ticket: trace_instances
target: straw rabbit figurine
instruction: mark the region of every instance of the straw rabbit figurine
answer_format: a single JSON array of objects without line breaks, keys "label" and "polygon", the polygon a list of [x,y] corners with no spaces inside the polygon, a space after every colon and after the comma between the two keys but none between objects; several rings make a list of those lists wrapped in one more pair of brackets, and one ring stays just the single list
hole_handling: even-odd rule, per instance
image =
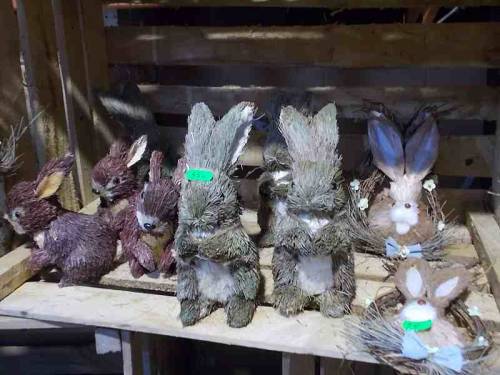
[{"label": "straw rabbit figurine", "polygon": [[442,270],[433,270],[425,260],[413,258],[401,263],[395,275],[395,282],[396,286],[404,296],[406,301],[395,319],[398,326],[402,327],[405,332],[403,340],[403,355],[416,359],[422,343],[433,352],[439,349],[453,347],[462,348],[467,344],[458,328],[445,318],[445,310],[451,302],[459,296],[467,287],[470,281],[470,277],[464,266],[458,265]]},{"label": "straw rabbit figurine", "polygon": [[336,108],[334,104],[328,104],[313,117],[307,117],[292,107],[283,107],[280,117],[280,129],[285,138],[292,160],[292,183],[286,200],[287,214],[277,223],[276,242],[272,263],[274,282],[274,305],[284,315],[298,314],[308,305],[319,306],[321,312],[328,317],[339,317],[348,312],[355,293],[354,264],[352,251],[347,235],[344,208],[347,201],[347,195],[343,185],[341,158],[337,151],[339,137],[336,119]]},{"label": "straw rabbit figurine", "polygon": [[385,238],[393,237],[400,245],[407,245],[419,243],[431,237],[435,231],[434,225],[431,217],[427,211],[427,206],[422,200],[422,180],[428,175],[438,156],[438,147],[439,135],[434,117],[428,112],[422,111],[415,117],[415,121],[411,127],[417,130],[408,138],[406,144],[403,144],[403,138],[397,127],[383,114],[372,110],[368,124],[368,137],[373,156],[374,163],[390,180],[390,190],[386,188],[376,196],[368,212],[369,225]]},{"label": "straw rabbit figurine", "polygon": [[62,183],[65,176],[69,174],[75,159],[72,154],[68,154],[61,158],[49,161],[40,171],[35,181],[17,183],[9,192],[7,198],[7,212],[6,217],[18,234],[27,234],[33,237],[35,244],[30,260],[31,270],[38,271],[46,267],[55,266],[62,271],[62,277],[58,286],[62,287],[80,283],[97,281],[100,277],[111,269],[116,250],[116,233],[99,217],[64,211],[55,195]]},{"label": "straw rabbit figurine", "polygon": [[141,190],[137,193],[127,211],[124,228],[120,233],[120,237],[125,256],[129,261],[130,268],[133,276],[137,278],[148,272],[158,271],[163,272],[170,272],[175,259],[172,253],[174,236],[177,225],[177,204],[179,196],[178,188],[172,179],[161,176],[162,169],[163,155],[160,151],[153,151],[150,160],[149,180]]},{"label": "straw rabbit figurine", "polygon": [[175,237],[175,246],[177,253],[177,271],[178,275],[177,296],[181,305],[180,318],[184,326],[191,325],[211,313],[217,305],[224,305],[228,324],[232,327],[243,327],[251,321],[256,305],[256,300],[260,277],[258,270],[258,250],[244,230],[240,220],[241,209],[238,201],[236,189],[230,177],[248,139],[254,111],[253,104],[244,102],[235,106],[220,120],[216,121],[207,106],[202,103],[195,104],[188,119],[188,131],[185,145],[186,177],[182,184],[181,195],[179,206],[179,224]]}]

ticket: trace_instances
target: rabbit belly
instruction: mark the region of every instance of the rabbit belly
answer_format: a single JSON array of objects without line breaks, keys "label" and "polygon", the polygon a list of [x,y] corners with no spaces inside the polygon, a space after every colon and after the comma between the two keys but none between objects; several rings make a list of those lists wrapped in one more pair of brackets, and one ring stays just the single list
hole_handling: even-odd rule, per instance
[{"label": "rabbit belly", "polygon": [[225,264],[214,262],[207,259],[196,258],[194,266],[198,283],[198,289],[201,295],[206,298],[213,301],[217,301],[225,304],[229,298],[235,293],[235,282],[233,276],[230,271],[229,267]]},{"label": "rabbit belly", "polygon": [[286,200],[282,199],[279,199],[274,202],[273,203],[273,209],[276,216],[278,220],[286,216],[287,211],[287,207]]},{"label": "rabbit belly", "polygon": [[315,295],[320,294],[334,286],[333,283],[332,258],[328,254],[327,256],[299,256],[299,261],[297,265],[299,287],[309,295]]}]

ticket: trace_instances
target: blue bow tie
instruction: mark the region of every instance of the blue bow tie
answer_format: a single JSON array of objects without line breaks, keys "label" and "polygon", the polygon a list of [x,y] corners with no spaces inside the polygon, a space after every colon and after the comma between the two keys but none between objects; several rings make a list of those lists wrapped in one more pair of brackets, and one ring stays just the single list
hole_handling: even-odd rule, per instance
[{"label": "blue bow tie", "polygon": [[422,258],[422,248],[419,243],[412,245],[401,246],[394,238],[388,237],[385,241],[386,256],[390,258],[394,257],[398,257],[404,258],[411,257]]},{"label": "blue bow tie", "polygon": [[464,361],[464,359],[460,348],[456,345],[437,348],[433,350],[427,347],[420,338],[414,331],[406,331],[402,343],[402,355],[409,358],[417,360],[427,359],[443,367],[448,368],[457,372],[461,371]]}]

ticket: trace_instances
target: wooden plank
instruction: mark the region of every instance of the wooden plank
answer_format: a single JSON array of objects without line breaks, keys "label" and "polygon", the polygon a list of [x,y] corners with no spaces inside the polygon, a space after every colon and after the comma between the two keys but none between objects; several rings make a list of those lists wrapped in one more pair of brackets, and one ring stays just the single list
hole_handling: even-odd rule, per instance
[{"label": "wooden plank", "polygon": [[282,353],[282,375],[315,375],[315,360],[314,356],[289,353]]},{"label": "wooden plank", "polygon": [[492,292],[495,297],[496,303],[500,309],[500,233],[500,228],[495,219],[493,214],[484,212],[470,212],[467,217],[468,221],[468,225],[472,235],[474,243],[486,273]]},{"label": "wooden plank", "polygon": [[[3,30],[0,34],[0,44],[1,48],[0,59],[0,104],[0,128],[2,135],[10,134],[10,126],[17,125],[23,118],[27,122],[26,113],[26,103],[20,61],[19,31],[16,16],[13,9],[11,0],[0,0],[0,24]],[[22,162],[14,175],[6,176],[6,186],[1,188],[8,190],[13,183],[34,177],[36,173],[37,162],[36,158],[36,154],[32,152],[33,146],[31,139],[28,132],[21,140],[17,146],[17,154],[22,157]],[[3,204],[4,196],[1,198]]]},{"label": "wooden plank", "polygon": [[499,4],[496,0],[261,0],[257,1],[253,0],[191,0],[187,1],[183,0],[124,0],[120,1],[114,0],[104,0],[103,3],[112,3],[108,6],[115,8],[126,8],[147,7],[159,5],[173,7],[222,7],[226,6],[237,7],[292,7],[347,8],[396,8],[419,7],[427,5],[444,6],[448,7],[455,6],[471,7],[484,6],[494,6]]},{"label": "wooden plank", "polygon": [[230,328],[226,324],[223,309],[218,310],[194,326],[183,328],[178,318],[179,304],[175,297],[87,287],[77,287],[59,288],[56,284],[28,282],[0,303],[0,313],[16,316],[22,315],[32,318],[60,321],[164,335],[270,350],[303,354],[312,354],[328,357],[352,359],[362,361],[374,362],[373,358],[365,354],[353,351],[339,333],[345,328],[344,319],[328,319],[313,311],[307,311],[292,319],[281,317],[272,307],[258,307],[252,323],[247,327],[238,329]]},{"label": "wooden plank", "polygon": [[53,322],[42,321],[33,319],[20,318],[7,316],[0,316],[0,331],[8,331],[31,330],[39,330],[69,328],[73,328],[78,327],[77,325]]},{"label": "wooden plank", "polygon": [[30,249],[23,245],[8,253],[0,258],[0,300],[7,296],[30,278],[33,274],[28,267],[28,263],[30,255]]},{"label": "wooden plank", "polygon": [[[446,176],[459,176],[492,177],[494,136],[486,135],[472,135],[470,136],[441,136],[439,156],[434,168],[435,173]],[[343,170],[348,171],[354,171],[360,166],[368,151],[366,135],[362,134],[344,134],[340,137],[339,148],[340,152],[343,156]],[[263,166],[262,156],[263,138],[254,132],[239,161],[243,166]],[[173,127],[161,127],[160,131],[162,140],[173,150],[181,153],[187,128]],[[474,197],[478,200],[482,200],[484,196],[484,190],[471,190],[465,194],[470,199]],[[450,195],[450,204],[462,201],[460,193]],[[457,205],[457,215],[463,214],[463,208]]]},{"label": "wooden plank", "polygon": [[[312,110],[318,110],[331,101],[335,101],[339,110],[339,117],[352,118],[364,118],[364,114],[359,110],[367,102],[381,102],[404,117],[410,118],[422,104],[442,105],[450,110],[442,114],[442,119],[469,119],[496,120],[499,90],[491,87],[371,87],[347,87],[326,86],[304,89],[311,94]],[[179,86],[140,85],[141,90],[149,101],[154,112],[177,114],[188,114],[195,103],[203,101],[208,104],[215,115],[222,115],[235,103],[242,101],[251,101],[261,108],[280,92],[293,93],[304,90],[280,88],[265,86],[246,87],[232,86],[207,87]]]},{"label": "wooden plank", "polygon": [[[63,155],[68,150],[68,133],[66,125],[57,49],[52,4],[50,0],[42,0],[34,2],[30,2],[28,7],[26,0],[19,0],[17,3],[21,48],[24,61],[28,101],[28,110],[29,118],[32,119],[39,114],[31,128],[37,156],[40,165],[53,158]],[[63,206],[71,210],[76,210],[80,208],[76,195],[74,174],[70,174],[63,184],[60,195]]]},{"label": "wooden plank", "polygon": [[170,65],[229,64],[251,64],[324,65],[355,68],[368,67],[423,66],[433,67],[456,66],[498,67],[500,63],[500,23],[449,23],[443,24],[384,24],[268,27],[249,26],[227,27],[189,27],[167,26],[135,27],[113,27],[106,30],[108,56],[111,63]]},{"label": "wooden plank", "polygon": [[95,336],[96,354],[103,354],[121,352],[122,350],[121,338],[120,331],[112,329],[104,328],[95,328]]}]

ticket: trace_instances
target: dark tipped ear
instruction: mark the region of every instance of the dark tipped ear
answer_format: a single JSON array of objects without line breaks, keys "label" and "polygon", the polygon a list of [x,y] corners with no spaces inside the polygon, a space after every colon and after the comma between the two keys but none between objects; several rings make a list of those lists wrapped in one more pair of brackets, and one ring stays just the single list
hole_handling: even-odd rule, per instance
[{"label": "dark tipped ear", "polygon": [[176,187],[176,188],[179,192],[182,185],[182,181],[184,180],[184,175],[187,169],[187,162],[185,157],[180,157],[182,158],[178,159],[177,166],[174,172],[172,177],[172,181]]},{"label": "dark tipped ear", "polygon": [[388,176],[391,180],[395,180],[403,176],[404,172],[404,158],[401,133],[381,112],[371,111],[368,123],[368,137],[370,146],[374,160],[374,164]]},{"label": "dark tipped ear", "polygon": [[406,162],[406,174],[415,176],[419,179],[423,179],[430,171],[436,161],[438,154],[439,133],[437,127],[434,117],[431,114],[427,113],[427,117],[421,126],[416,131],[407,143],[405,148]]},{"label": "dark tipped ear", "polygon": [[70,172],[74,162],[74,156],[71,152],[62,157],[62,158],[49,161],[42,169],[37,177],[35,195],[40,199],[45,199],[55,194],[60,187],[64,179]]},{"label": "dark tipped ear", "polygon": [[126,142],[123,140],[116,140],[110,147],[109,154],[111,157],[115,157],[117,158],[121,157],[126,154],[128,150],[128,146]]},{"label": "dark tipped ear", "polygon": [[134,165],[141,160],[147,148],[147,135],[143,135],[137,139],[131,146],[128,152],[126,162],[128,168],[132,167]]},{"label": "dark tipped ear", "polygon": [[163,161],[164,157],[162,152],[158,151],[154,150],[151,155],[150,162],[149,181],[154,182],[158,182],[161,178],[161,174]]}]

